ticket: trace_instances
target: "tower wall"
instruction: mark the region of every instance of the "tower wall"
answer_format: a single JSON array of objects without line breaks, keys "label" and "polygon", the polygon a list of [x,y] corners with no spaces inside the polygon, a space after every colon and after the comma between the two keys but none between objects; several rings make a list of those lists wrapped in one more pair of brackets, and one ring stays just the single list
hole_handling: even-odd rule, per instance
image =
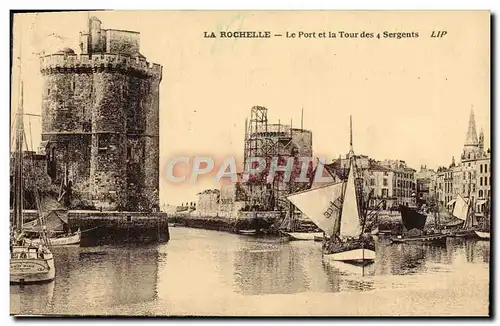
[{"label": "tower wall", "polygon": [[42,110],[43,140],[51,140],[50,146],[55,146],[55,165],[59,175],[69,168],[69,174],[75,176],[74,189],[93,202],[95,207],[106,210],[123,209],[137,211],[158,207],[159,167],[159,84],[161,80],[162,68],[158,65],[149,63],[141,57],[134,57],[111,54],[77,55],[72,54],[56,54],[41,57],[41,70],[44,77],[44,93]]},{"label": "tower wall", "polygon": [[90,173],[90,150],[91,140],[90,131],[91,109],[92,101],[90,97],[90,88],[92,75],[88,73],[81,73],[73,69],[58,70],[54,69],[43,69],[42,114],[42,141],[50,141],[46,149],[49,168],[49,173],[57,185],[70,182],[76,185],[72,191],[75,196],[84,200],[90,199],[87,187]]},{"label": "tower wall", "polygon": [[150,205],[157,207],[159,207],[159,86],[160,80],[155,78],[151,80],[148,86],[148,91],[145,97],[147,99],[145,109],[146,124],[144,142],[145,140],[145,153],[146,153],[144,165],[145,171],[145,191],[147,195],[151,200]]},{"label": "tower wall", "polygon": [[126,124],[125,113],[123,109],[125,100],[123,95],[124,77],[120,73],[98,68],[94,74],[93,85],[95,92],[94,106],[92,112],[92,138],[91,161],[91,186],[92,198],[96,206],[100,205],[105,209],[113,209],[122,208],[125,203],[127,190],[126,177],[126,167],[124,163],[126,159]]}]

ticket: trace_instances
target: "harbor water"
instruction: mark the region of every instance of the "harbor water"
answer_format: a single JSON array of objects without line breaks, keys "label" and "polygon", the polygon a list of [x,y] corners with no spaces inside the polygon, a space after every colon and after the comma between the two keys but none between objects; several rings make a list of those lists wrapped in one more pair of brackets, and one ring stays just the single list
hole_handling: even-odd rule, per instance
[{"label": "harbor water", "polygon": [[490,242],[484,241],[448,238],[446,246],[403,244],[390,244],[388,238],[379,237],[377,241],[377,259],[375,263],[364,268],[337,262],[323,261],[320,242],[304,241],[286,242],[279,238],[245,236],[215,231],[175,227],[170,230],[170,242],[156,245],[134,245],[54,248],[57,273],[55,281],[45,285],[10,286],[11,314],[170,316],[191,315],[200,316],[344,316],[383,315],[387,316],[432,315],[438,316],[489,315],[489,274]]}]

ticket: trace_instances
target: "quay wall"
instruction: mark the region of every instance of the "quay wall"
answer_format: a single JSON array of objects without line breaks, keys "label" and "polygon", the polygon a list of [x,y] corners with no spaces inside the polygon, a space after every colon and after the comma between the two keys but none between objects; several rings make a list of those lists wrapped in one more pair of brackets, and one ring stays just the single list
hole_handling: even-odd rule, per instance
[{"label": "quay wall", "polygon": [[142,243],[165,242],[169,241],[170,237],[167,216],[165,213],[120,212],[110,212],[88,211],[80,212],[70,211],[68,217],[68,221],[70,229],[75,230],[79,228],[82,232],[81,246],[97,245],[119,243]]},{"label": "quay wall", "polygon": [[237,216],[237,218],[229,218],[212,214],[203,215],[199,214],[187,215],[189,214],[169,214],[168,218],[169,222],[181,225],[188,227],[205,229],[223,231],[236,233],[240,230],[245,229],[263,229],[267,230],[272,229],[276,221],[276,216],[275,212],[240,212]]},{"label": "quay wall", "polygon": [[[216,214],[168,214],[168,222],[189,227],[230,232],[236,232],[242,229],[257,229],[262,228],[272,230],[277,229],[281,220],[279,217],[279,212],[240,212],[234,217],[230,217],[220,216]],[[378,213],[378,220],[379,230],[389,231],[393,233],[401,232],[403,227],[400,212],[388,212],[383,211]],[[430,219],[427,224],[430,224]]]}]

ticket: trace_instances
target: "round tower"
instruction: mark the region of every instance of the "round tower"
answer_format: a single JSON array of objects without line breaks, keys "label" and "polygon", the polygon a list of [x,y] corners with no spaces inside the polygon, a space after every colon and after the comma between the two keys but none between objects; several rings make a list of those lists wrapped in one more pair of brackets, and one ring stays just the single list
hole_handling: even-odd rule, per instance
[{"label": "round tower", "polygon": [[48,141],[49,168],[53,165],[56,179],[72,179],[74,194],[85,199],[97,209],[110,210],[120,209],[138,211],[151,209],[158,206],[159,142],[159,85],[163,69],[160,65],[148,63],[144,57],[109,53],[86,55],[77,55],[69,51],[41,57],[41,70],[44,77],[44,91],[42,108],[43,140]]}]

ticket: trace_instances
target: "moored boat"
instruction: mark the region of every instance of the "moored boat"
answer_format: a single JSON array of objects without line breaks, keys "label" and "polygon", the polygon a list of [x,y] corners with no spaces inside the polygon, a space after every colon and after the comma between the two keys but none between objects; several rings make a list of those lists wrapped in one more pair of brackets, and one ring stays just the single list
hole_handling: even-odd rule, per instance
[{"label": "moored boat", "polygon": [[68,220],[68,212],[66,208],[61,205],[58,201],[50,198],[44,198],[40,201],[42,218],[44,222],[43,226],[41,225],[40,220],[36,220],[23,224],[23,230],[26,234],[28,238],[27,241],[37,245],[40,243],[39,233],[46,232],[48,235],[48,239],[51,246],[59,246],[80,244],[81,236],[80,228],[75,232],[70,231]]},{"label": "moored boat", "polygon": [[290,240],[309,241],[314,241],[316,237],[323,237],[323,232],[282,232],[290,238]]},{"label": "moored boat", "polygon": [[490,238],[490,232],[484,232],[478,231],[474,231],[477,237],[484,240],[489,240]]},{"label": "moored boat", "polygon": [[441,245],[446,245],[447,234],[440,234],[436,233],[438,234],[425,234],[418,236],[414,236],[406,237],[402,236],[394,237],[390,239],[391,243],[414,243],[419,244],[423,243]]},{"label": "moored boat", "polygon": [[[413,244],[423,244],[442,245],[446,245],[447,235],[439,231],[432,230],[430,233],[423,230],[425,229],[427,219],[431,211],[422,207],[419,209],[416,207],[411,207],[403,205],[399,205],[399,210],[401,214],[402,222],[404,229],[402,234],[390,238],[390,243]],[[434,227],[438,230],[441,228],[438,211],[436,207],[434,214]]]},{"label": "moored boat", "polygon": [[[20,93],[20,102],[18,112],[16,119],[16,145],[14,155],[14,176],[13,180],[14,192],[14,227],[11,233],[10,240],[10,284],[25,284],[47,282],[54,280],[56,271],[53,257],[44,227],[39,235],[40,241],[38,246],[28,243],[23,230],[23,210],[24,188],[23,143],[24,136],[23,107],[23,87],[21,82]],[[38,218],[41,226],[45,226],[43,216],[39,213]],[[40,211],[39,203],[38,190],[34,191],[37,201],[38,210]]]},{"label": "moored boat", "polygon": [[411,207],[403,205],[399,205],[399,209],[404,227],[408,230],[415,229],[423,230],[425,226],[427,218],[427,212],[419,210],[415,207]]},{"label": "moored boat", "polygon": [[[474,224],[474,216],[475,216],[473,199],[471,196],[471,190],[469,186],[468,200],[458,194],[455,200],[455,205],[453,210],[452,215],[459,220],[464,221],[459,227],[447,230],[447,234],[451,237],[471,238],[476,236],[475,230],[476,232],[478,229]],[[471,184],[471,178],[469,182]]]},{"label": "moored boat", "polygon": [[479,229],[474,231],[477,238],[478,238],[482,240],[489,240],[490,238],[490,205],[489,200],[485,200],[487,201],[484,201],[485,206],[484,213],[483,221],[482,225]]},{"label": "moored boat", "polygon": [[[79,228],[76,232],[71,234],[67,234],[55,237],[49,237],[48,240],[51,246],[58,246],[73,245],[80,244],[81,237],[81,233]],[[27,239],[28,242],[30,242],[35,245],[40,245],[40,241],[39,237],[34,239]]]},{"label": "moored boat", "polygon": [[242,229],[237,231],[239,232],[237,233],[244,235],[253,235],[257,234],[257,230],[255,229]]},{"label": "moored boat", "polygon": [[38,247],[24,244],[19,246],[11,246],[10,271],[10,284],[25,284],[49,282],[54,280],[55,276],[55,268],[53,255],[47,247],[43,246]]}]

